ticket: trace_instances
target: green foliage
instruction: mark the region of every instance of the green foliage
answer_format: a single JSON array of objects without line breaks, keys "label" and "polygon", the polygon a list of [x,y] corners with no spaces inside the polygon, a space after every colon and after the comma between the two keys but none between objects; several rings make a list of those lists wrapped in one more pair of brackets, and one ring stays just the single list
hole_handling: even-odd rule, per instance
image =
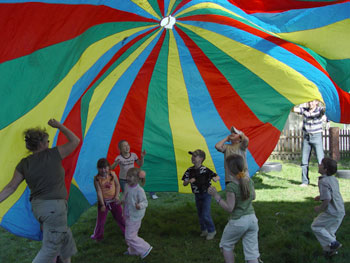
[{"label": "green foliage", "polygon": [[[212,214],[218,233],[214,240],[208,241],[199,237],[200,232],[193,195],[189,194],[169,193],[156,193],[160,198],[156,200],[149,200],[149,205],[139,235],[151,244],[154,248],[149,256],[143,261],[136,257],[122,255],[127,247],[120,230],[110,214],[107,220],[104,241],[96,242],[90,239],[96,220],[96,206],[88,209],[72,228],[79,252],[72,260],[73,263],[111,262],[132,263],[140,262],[159,263],[163,262],[172,263],[200,263],[204,262],[217,263],[225,262],[219,248],[220,237],[227,221],[227,213],[212,201]],[[262,259],[268,263],[348,263],[350,256],[350,242],[347,238],[350,234],[350,222],[346,216],[337,234],[337,238],[343,245],[339,253],[331,259],[326,259],[322,254],[322,250],[310,228],[313,219],[317,214],[313,212],[313,208],[317,203],[312,198],[318,194],[317,179],[317,165],[311,165],[311,186],[304,188],[299,187],[301,176],[301,170],[298,163],[290,163],[284,162],[282,172],[258,173],[253,177],[256,189],[257,198],[254,205],[259,222],[259,245]],[[9,262],[28,263],[32,261],[40,247],[41,243],[17,237],[0,228],[0,262]],[[350,207],[349,203],[350,197],[349,189],[350,185],[350,180],[344,179],[339,179],[340,185],[348,214]],[[241,241],[235,248],[236,262],[244,262],[244,258]],[[340,162],[339,169],[346,169],[350,167],[350,160]],[[220,195],[225,196],[224,191]]]}]

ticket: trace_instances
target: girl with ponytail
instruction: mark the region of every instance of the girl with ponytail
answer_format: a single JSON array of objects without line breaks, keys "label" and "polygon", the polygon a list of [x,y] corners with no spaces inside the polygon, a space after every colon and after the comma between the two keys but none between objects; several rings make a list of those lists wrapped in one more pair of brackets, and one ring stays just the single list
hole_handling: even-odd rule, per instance
[{"label": "girl with ponytail", "polygon": [[226,200],[222,199],[215,188],[211,186],[208,190],[208,193],[214,197],[219,206],[220,206],[226,211],[230,213],[229,220],[224,230],[220,243],[220,247],[222,250],[225,261],[225,263],[234,263],[234,253],[233,251],[236,243],[242,238],[243,248],[246,262],[251,263],[261,263],[258,245],[258,223],[252,203],[255,198],[255,194],[254,185],[247,172],[244,158],[238,154],[232,154],[226,158],[225,162],[226,162],[232,179],[233,180],[226,185]]}]

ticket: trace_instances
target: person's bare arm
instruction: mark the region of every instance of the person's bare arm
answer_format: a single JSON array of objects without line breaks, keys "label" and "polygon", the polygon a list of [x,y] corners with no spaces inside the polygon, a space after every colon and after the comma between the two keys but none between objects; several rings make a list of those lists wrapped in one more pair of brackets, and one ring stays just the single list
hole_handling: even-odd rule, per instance
[{"label": "person's bare arm", "polygon": [[51,127],[59,129],[64,135],[68,140],[68,142],[62,145],[58,146],[57,147],[58,150],[62,159],[63,159],[73,152],[79,144],[80,143],[80,139],[70,130],[62,124],[56,120],[55,119],[51,119],[47,122]]},{"label": "person's bare arm", "polygon": [[99,205],[100,208],[101,206],[101,211],[105,211],[106,207],[105,206],[104,200],[102,192],[102,190],[99,183],[96,178],[96,175],[94,178],[94,185],[96,190],[98,203]]},{"label": "person's bare arm", "polygon": [[136,162],[139,167],[141,167],[144,163],[144,156],[146,155],[146,151],[145,150],[141,152],[140,160],[139,158]]},{"label": "person's bare arm", "polygon": [[14,174],[11,180],[3,189],[0,193],[0,203],[7,199],[11,194],[13,194],[24,179],[24,177],[19,171],[15,170]]},{"label": "person's bare arm", "polygon": [[193,183],[197,180],[194,178],[192,178],[188,180],[184,180],[183,185],[186,186],[191,183]]},{"label": "person's bare arm", "polygon": [[208,193],[213,196],[217,203],[226,211],[230,213],[232,212],[235,206],[235,194],[231,192],[226,192],[226,200],[221,198],[221,197],[217,192],[216,188],[212,186],[208,188]]},{"label": "person's bare arm", "polygon": [[119,201],[120,185],[119,181],[115,173],[113,172],[111,172],[112,175],[114,179],[114,182],[116,191],[114,199],[117,201]]},{"label": "person's bare arm", "polygon": [[111,170],[113,170],[119,165],[120,161],[119,159],[117,160],[115,160],[111,166]]},{"label": "person's bare arm", "polygon": [[240,147],[243,151],[244,150],[248,147],[249,142],[249,138],[243,133],[239,136],[241,136],[241,140]]},{"label": "person's bare arm", "polygon": [[225,151],[225,144],[228,140],[229,142],[229,136],[226,137],[217,143],[216,143],[215,147],[218,151],[223,152]]},{"label": "person's bare arm", "polygon": [[216,175],[216,176],[211,179],[215,182],[216,182],[220,180],[220,177]]}]

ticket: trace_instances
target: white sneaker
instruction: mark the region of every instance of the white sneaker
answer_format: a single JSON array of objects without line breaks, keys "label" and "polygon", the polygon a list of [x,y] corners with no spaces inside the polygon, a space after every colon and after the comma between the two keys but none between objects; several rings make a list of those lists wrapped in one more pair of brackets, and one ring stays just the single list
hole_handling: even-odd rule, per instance
[{"label": "white sneaker", "polygon": [[147,257],[153,248],[151,245],[150,247],[141,257],[141,259],[143,259]]},{"label": "white sneaker", "polygon": [[153,200],[160,198],[155,194],[154,193],[151,197]]},{"label": "white sneaker", "polygon": [[208,231],[206,230],[205,230],[201,232],[200,237],[206,237],[208,235]]},{"label": "white sneaker", "polygon": [[215,237],[216,233],[216,231],[212,231],[214,232],[209,232],[206,237],[206,240],[211,240]]}]

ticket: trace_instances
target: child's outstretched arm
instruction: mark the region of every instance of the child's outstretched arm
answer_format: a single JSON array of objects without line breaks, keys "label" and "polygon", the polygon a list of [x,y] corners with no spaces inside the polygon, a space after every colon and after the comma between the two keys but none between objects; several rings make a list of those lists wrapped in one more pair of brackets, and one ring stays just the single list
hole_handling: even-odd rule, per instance
[{"label": "child's outstretched arm", "polygon": [[110,168],[112,170],[113,170],[119,165],[120,161],[119,159],[118,159],[114,161]]},{"label": "child's outstretched arm", "polygon": [[216,188],[211,186],[211,187],[208,188],[208,193],[213,196],[217,203],[226,211],[230,213],[232,212],[235,206],[235,194],[232,192],[226,192],[226,200],[222,199],[220,195],[218,193],[216,189]]},{"label": "child's outstretched arm", "polygon": [[139,158],[136,162],[139,167],[141,167],[144,163],[144,156],[146,155],[146,151],[144,150],[141,152],[140,159]]}]

